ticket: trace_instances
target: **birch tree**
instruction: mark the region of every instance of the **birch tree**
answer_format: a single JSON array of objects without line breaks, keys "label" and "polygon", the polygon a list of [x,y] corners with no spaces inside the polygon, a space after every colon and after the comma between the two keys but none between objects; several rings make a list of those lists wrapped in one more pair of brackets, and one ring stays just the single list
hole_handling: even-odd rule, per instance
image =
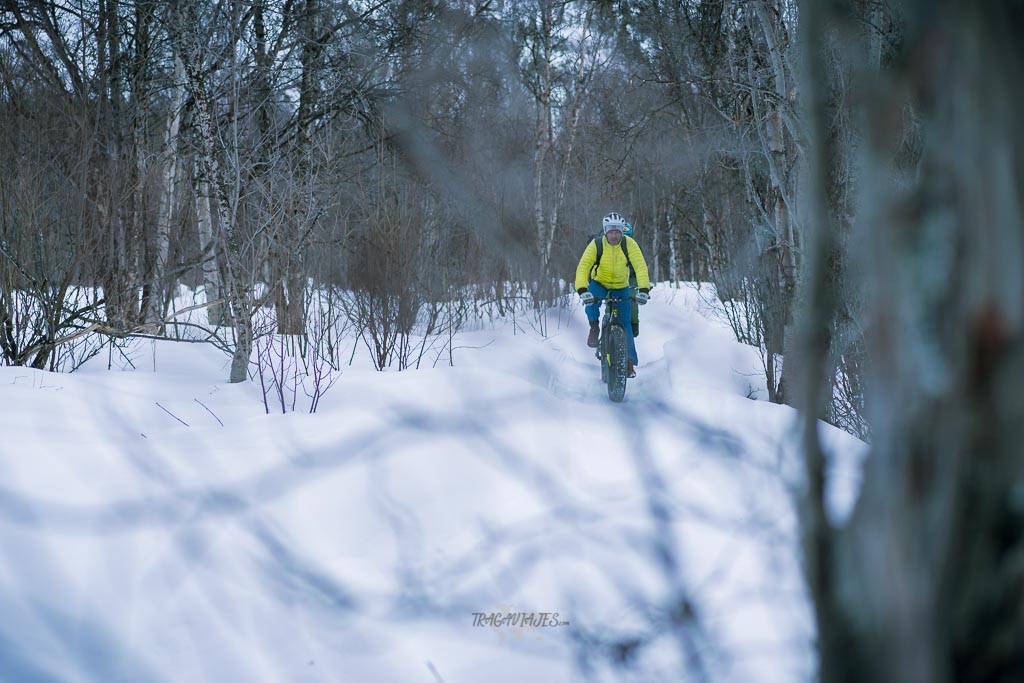
[{"label": "birch tree", "polygon": [[536,121],[533,164],[533,213],[540,266],[539,274],[541,287],[550,276],[550,262],[559,222],[559,215],[564,202],[572,155],[588,87],[601,58],[599,41],[591,31],[595,10],[593,5],[578,6],[574,3],[555,0],[537,0],[534,17],[526,20],[523,30],[528,54],[524,59],[524,78],[536,102]]},{"label": "birch tree", "polygon": [[171,219],[176,197],[176,188],[181,162],[178,135],[181,126],[182,112],[184,106],[185,84],[184,66],[179,56],[175,56],[173,89],[174,95],[168,115],[163,147],[160,157],[159,207],[157,217],[153,262],[150,270],[146,294],[143,298],[143,316],[146,323],[158,323],[164,319],[166,277],[170,244]]},{"label": "birch tree", "polygon": [[[186,85],[194,103],[196,132],[199,142],[201,168],[212,192],[212,202],[216,209],[216,238],[226,275],[223,284],[229,307],[234,333],[234,348],[229,378],[232,383],[245,381],[248,377],[248,368],[254,342],[254,335],[252,318],[255,310],[253,274],[242,255],[246,240],[237,219],[237,207],[238,187],[230,188],[220,161],[222,155],[218,145],[218,122],[206,78],[208,52],[202,38],[204,23],[201,19],[197,2],[181,2],[171,13],[169,26],[176,55],[183,65]],[[230,53],[234,53],[234,45],[230,45]]]}]

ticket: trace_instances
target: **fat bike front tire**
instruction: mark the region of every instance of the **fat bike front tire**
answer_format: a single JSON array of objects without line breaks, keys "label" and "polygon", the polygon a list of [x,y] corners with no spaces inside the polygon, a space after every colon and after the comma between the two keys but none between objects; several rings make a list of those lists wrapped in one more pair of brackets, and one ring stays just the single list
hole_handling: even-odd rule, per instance
[{"label": "fat bike front tire", "polygon": [[620,403],[624,399],[627,377],[627,350],[626,329],[620,325],[616,324],[611,326],[608,332],[608,342],[603,362],[607,371],[607,379],[608,395],[611,401]]}]

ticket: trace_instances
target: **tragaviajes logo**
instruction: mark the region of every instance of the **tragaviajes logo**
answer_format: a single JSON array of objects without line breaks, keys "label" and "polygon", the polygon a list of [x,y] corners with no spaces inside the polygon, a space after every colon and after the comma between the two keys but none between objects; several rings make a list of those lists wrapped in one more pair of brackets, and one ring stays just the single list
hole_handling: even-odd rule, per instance
[{"label": "tragaviajes logo", "polygon": [[478,628],[490,628],[498,630],[500,638],[504,639],[509,632],[517,638],[523,638],[527,628],[534,632],[537,638],[541,638],[540,631],[555,628],[569,626],[569,621],[562,618],[559,612],[534,612],[519,611],[508,605],[499,605],[497,610],[486,612],[472,612],[472,626]]}]

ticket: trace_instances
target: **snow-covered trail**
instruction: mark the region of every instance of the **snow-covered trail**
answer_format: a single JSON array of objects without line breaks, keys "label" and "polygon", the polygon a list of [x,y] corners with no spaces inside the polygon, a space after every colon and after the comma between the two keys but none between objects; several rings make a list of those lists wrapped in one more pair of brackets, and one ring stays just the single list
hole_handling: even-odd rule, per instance
[{"label": "snow-covered trail", "polygon": [[[640,366],[622,405],[610,404],[590,350],[582,310],[558,316],[543,340],[529,330],[487,327],[458,335],[454,366],[390,374],[348,368],[314,414],[264,415],[258,386],[222,384],[226,360],[213,350],[193,345],[141,345],[132,372],[108,371],[106,357],[69,376],[0,367],[0,658],[0,680],[363,681],[678,680],[687,647],[660,620],[658,609],[685,594],[699,607],[700,656],[720,680],[806,681],[811,670],[809,617],[796,565],[793,518],[785,485],[792,460],[791,410],[747,397],[765,397],[756,350],[736,344],[727,327],[705,315],[695,290],[660,288],[641,315]],[[629,669],[612,672],[596,647],[586,651],[591,678],[581,678],[579,654],[587,638],[644,638],[655,629]],[[556,612],[567,625],[533,628],[475,626],[473,613]],[[859,441],[823,427],[827,445],[849,461],[862,451]]]}]

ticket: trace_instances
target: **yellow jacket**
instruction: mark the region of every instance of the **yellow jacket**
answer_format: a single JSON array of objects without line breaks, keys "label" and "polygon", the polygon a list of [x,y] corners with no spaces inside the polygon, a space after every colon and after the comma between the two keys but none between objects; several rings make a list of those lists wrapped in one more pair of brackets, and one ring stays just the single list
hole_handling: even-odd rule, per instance
[{"label": "yellow jacket", "polygon": [[[602,258],[593,279],[608,289],[621,289],[629,286],[629,266],[621,245],[610,246],[606,238],[602,236],[603,245]],[[622,238],[625,242],[629,255],[629,262],[635,271],[638,288],[643,289],[650,289],[648,269],[640,247],[632,238],[624,235]],[[588,288],[592,270],[597,259],[596,240],[592,239],[583,253],[576,270],[575,286],[576,290]]]}]

